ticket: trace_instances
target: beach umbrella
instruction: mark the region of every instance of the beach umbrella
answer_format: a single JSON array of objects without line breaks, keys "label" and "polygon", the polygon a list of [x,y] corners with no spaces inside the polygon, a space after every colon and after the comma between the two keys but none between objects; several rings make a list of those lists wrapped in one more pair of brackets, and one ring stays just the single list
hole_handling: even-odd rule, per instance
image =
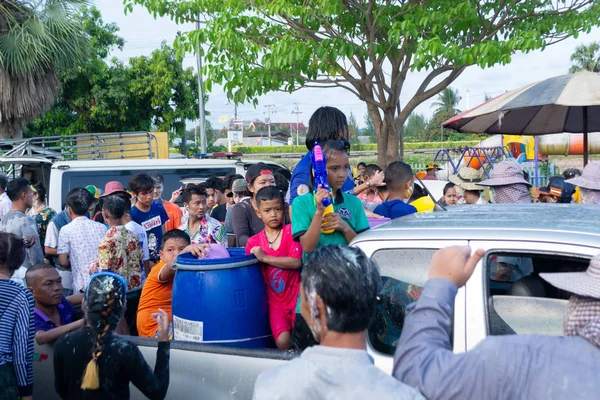
[{"label": "beach umbrella", "polygon": [[443,123],[444,127],[467,133],[538,135],[561,133],[583,133],[584,155],[584,166],[588,161],[588,132],[600,132],[600,74],[584,71],[573,74],[563,75],[543,80],[503,94],[472,109],[461,113]]}]

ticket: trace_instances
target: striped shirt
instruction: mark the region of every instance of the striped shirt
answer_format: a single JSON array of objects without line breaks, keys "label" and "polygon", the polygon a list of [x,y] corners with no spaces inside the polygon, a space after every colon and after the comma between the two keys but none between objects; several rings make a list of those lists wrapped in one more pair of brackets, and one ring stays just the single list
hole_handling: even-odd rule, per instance
[{"label": "striped shirt", "polygon": [[0,365],[12,362],[21,396],[32,396],[33,380],[34,325],[34,300],[30,291],[17,283],[9,280],[0,280]]}]

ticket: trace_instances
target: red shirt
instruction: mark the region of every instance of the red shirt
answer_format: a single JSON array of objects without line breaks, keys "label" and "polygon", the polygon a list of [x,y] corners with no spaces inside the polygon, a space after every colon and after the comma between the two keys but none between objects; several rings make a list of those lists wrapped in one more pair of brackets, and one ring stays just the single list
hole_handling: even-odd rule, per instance
[{"label": "red shirt", "polygon": [[[297,299],[301,280],[300,270],[283,269],[265,264],[261,264],[264,281],[267,288],[267,293],[270,304],[278,306],[282,308],[292,310],[296,308]],[[303,253],[300,243],[293,240],[291,226],[288,224],[283,227],[281,242],[278,249],[271,249],[264,230],[249,238],[246,247],[246,254],[251,254],[250,250],[254,247],[260,246],[266,255],[277,257],[291,257],[301,259]]]}]

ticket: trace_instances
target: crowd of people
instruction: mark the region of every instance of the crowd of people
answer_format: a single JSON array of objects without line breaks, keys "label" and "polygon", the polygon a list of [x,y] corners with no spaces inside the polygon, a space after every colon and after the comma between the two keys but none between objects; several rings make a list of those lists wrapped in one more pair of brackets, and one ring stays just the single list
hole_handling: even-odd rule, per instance
[{"label": "crowd of people", "polygon": [[[396,160],[383,168],[373,164],[358,163],[355,177],[349,162],[348,124],[343,113],[334,107],[321,107],[311,117],[306,142],[307,152],[289,177],[263,163],[252,164],[243,175],[214,176],[199,184],[188,184],[173,192],[169,200],[163,199],[164,179],[156,172],[134,174],[125,188],[119,181],[108,182],[103,190],[92,185],[72,189],[65,198],[65,208],[59,212],[45,205],[46,191],[42,184],[31,185],[26,179],[0,177],[0,386],[7,389],[0,399],[30,398],[33,390],[33,340],[40,344],[56,342],[54,360],[56,391],[63,398],[128,398],[130,382],[150,398],[165,398],[169,382],[169,342],[173,337],[171,300],[177,255],[188,253],[200,258],[219,248],[242,247],[259,260],[268,299],[269,321],[276,348],[304,350],[301,356],[284,366],[264,373],[257,379],[254,398],[490,398],[550,398],[559,393],[579,398],[595,398],[600,388],[592,372],[600,370],[600,279],[600,257],[592,260],[584,290],[565,281],[584,278],[567,276],[563,282],[548,274],[547,282],[575,294],[565,334],[576,338],[492,338],[463,355],[452,355],[450,330],[453,301],[458,289],[465,284],[482,253],[461,247],[441,250],[431,261],[430,278],[417,301],[411,305],[396,353],[393,377],[376,368],[367,353],[365,332],[374,317],[381,281],[377,266],[358,249],[347,247],[356,235],[369,229],[372,219],[394,219],[419,212],[419,201],[431,196],[417,183],[411,165]],[[589,163],[582,172],[567,169],[564,177],[551,177],[547,185],[533,190],[517,162],[505,161],[496,164],[489,179],[479,170],[464,167],[450,177],[437,204],[447,207],[469,204],[534,202],[600,204],[600,163]],[[117,334],[134,334],[159,340],[155,367],[152,371],[136,346]],[[328,187],[313,186],[311,152],[318,142],[326,159]],[[544,388],[541,379],[515,379],[526,363],[561,365],[547,372],[554,383]],[[125,319],[127,291],[140,291],[139,305],[131,323]],[[569,373],[571,354],[581,354],[582,373]],[[428,163],[423,181],[437,180],[438,164]],[[81,304],[84,317],[79,319],[74,307]],[[510,349],[498,357],[497,348]],[[470,373],[474,379],[460,379]]]}]

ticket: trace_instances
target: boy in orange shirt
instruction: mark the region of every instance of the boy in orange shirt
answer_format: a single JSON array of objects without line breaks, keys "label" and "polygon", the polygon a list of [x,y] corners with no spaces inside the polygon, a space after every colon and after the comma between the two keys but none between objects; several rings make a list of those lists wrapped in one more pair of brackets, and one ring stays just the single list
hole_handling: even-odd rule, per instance
[{"label": "boy in orange shirt", "polygon": [[137,328],[139,337],[146,337],[155,338],[158,328],[157,322],[152,318],[152,314],[161,309],[168,313],[170,323],[172,320],[172,308],[171,304],[172,296],[173,280],[176,270],[172,267],[178,255],[183,253],[190,252],[197,257],[206,255],[205,249],[211,245],[204,244],[191,244],[189,235],[183,231],[178,229],[174,229],[164,234],[162,241],[162,246],[160,252],[160,262],[154,266],[146,279],[140,299],[137,314]]}]

